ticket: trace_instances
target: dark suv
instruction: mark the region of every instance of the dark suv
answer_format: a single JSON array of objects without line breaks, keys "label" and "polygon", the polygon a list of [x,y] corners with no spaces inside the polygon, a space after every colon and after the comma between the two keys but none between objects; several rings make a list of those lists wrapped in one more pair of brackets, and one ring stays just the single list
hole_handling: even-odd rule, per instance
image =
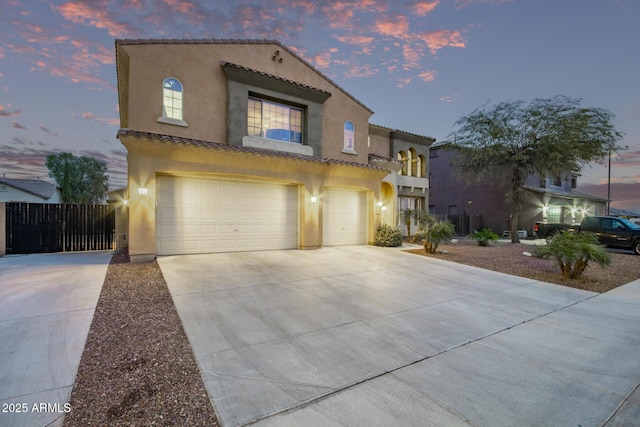
[{"label": "dark suv", "polygon": [[612,247],[633,250],[636,254],[640,255],[640,227],[627,219],[615,217],[585,217],[580,226],[580,232],[591,232],[596,235],[600,243]]}]

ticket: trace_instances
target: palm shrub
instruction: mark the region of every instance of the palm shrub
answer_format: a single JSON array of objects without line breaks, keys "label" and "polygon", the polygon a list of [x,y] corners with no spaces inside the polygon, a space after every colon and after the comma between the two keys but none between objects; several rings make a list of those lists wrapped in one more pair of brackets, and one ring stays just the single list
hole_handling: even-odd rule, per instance
[{"label": "palm shrub", "polygon": [[455,231],[454,225],[446,221],[437,220],[433,215],[424,213],[419,218],[419,229],[415,236],[417,241],[423,240],[426,253],[435,253],[440,243],[447,242],[451,240],[454,235]]},{"label": "palm shrub", "polygon": [[468,237],[478,241],[479,246],[489,246],[489,243],[498,239],[499,235],[495,233],[490,229],[484,228],[479,231],[474,231],[476,232]]},{"label": "palm shrub", "polygon": [[402,245],[402,233],[399,227],[393,227],[389,225],[383,224],[378,227],[375,234],[374,241],[374,246],[389,247],[398,247]]},{"label": "palm shrub", "polygon": [[536,256],[543,258],[551,257],[557,262],[562,276],[571,279],[576,279],[580,277],[588,265],[591,260],[602,267],[611,265],[611,256],[598,242],[597,237],[591,233],[574,233],[567,231],[563,231],[555,236],[547,246],[541,246],[536,249]]}]

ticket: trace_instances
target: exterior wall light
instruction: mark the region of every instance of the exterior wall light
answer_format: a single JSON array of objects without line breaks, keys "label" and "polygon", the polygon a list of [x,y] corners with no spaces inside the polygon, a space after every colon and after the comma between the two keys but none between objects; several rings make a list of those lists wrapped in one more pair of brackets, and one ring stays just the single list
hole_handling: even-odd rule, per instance
[{"label": "exterior wall light", "polygon": [[123,199],[122,203],[124,206],[128,206],[129,202],[127,199]]},{"label": "exterior wall light", "polygon": [[382,208],[383,204],[382,200],[381,202],[380,200],[378,203],[377,201],[377,206],[380,208]]},{"label": "exterior wall light", "polygon": [[386,211],[387,209],[387,207],[386,206],[382,206],[381,209],[382,211]]},{"label": "exterior wall light", "polygon": [[148,193],[148,189],[143,187],[139,187],[141,188],[138,188],[138,194],[142,197],[146,197],[147,193]]},{"label": "exterior wall light", "polygon": [[310,202],[313,204],[317,203],[318,198],[316,197],[318,196],[313,196],[310,198]]}]

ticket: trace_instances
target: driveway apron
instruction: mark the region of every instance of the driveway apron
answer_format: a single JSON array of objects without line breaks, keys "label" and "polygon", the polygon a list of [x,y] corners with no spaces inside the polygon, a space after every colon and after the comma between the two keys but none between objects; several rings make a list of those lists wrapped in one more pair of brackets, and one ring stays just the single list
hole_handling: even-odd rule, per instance
[{"label": "driveway apron", "polygon": [[81,252],[75,253],[36,254],[0,257],[0,374],[0,426],[38,426],[61,425],[72,388],[95,309],[111,257],[113,252]]},{"label": "driveway apron", "polygon": [[609,425],[627,425],[640,419],[640,280],[603,295],[411,254],[395,249],[348,245],[311,251],[279,251],[163,257],[158,260],[190,341],[214,407],[223,426],[332,426],[375,425],[416,426]]}]

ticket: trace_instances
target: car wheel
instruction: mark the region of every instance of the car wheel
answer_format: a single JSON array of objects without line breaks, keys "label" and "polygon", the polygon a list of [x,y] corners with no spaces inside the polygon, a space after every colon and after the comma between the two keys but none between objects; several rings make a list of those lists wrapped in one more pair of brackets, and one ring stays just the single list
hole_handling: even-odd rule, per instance
[{"label": "car wheel", "polygon": [[636,240],[633,245],[633,249],[635,253],[635,254],[640,255],[640,240]]}]

